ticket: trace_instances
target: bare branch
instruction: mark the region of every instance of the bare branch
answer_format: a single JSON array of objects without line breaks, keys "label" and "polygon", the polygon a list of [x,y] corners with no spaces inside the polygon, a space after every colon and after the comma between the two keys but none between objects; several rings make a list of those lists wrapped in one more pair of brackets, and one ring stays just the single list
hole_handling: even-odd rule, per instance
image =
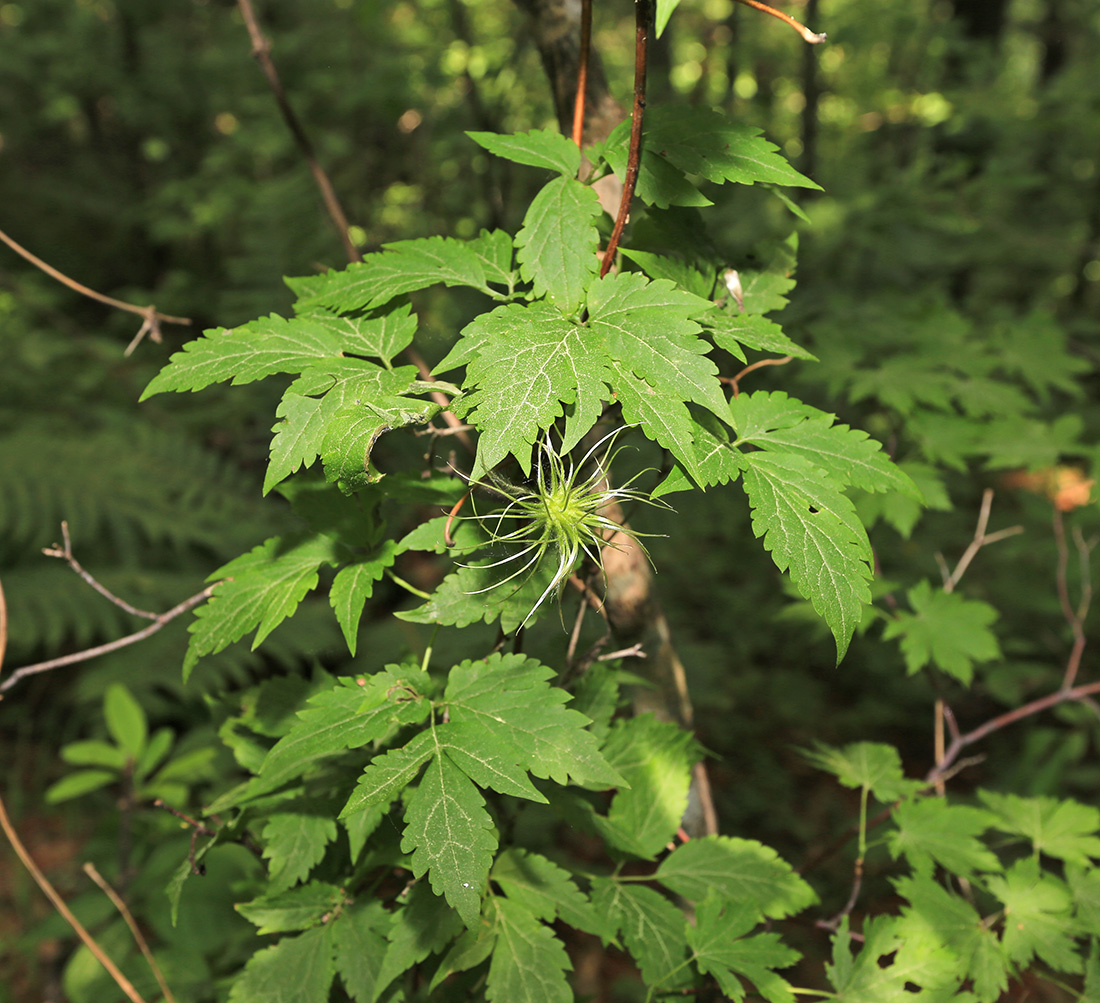
[{"label": "bare branch", "polygon": [[132,1003],[145,1003],[144,999],[67,906],[64,900],[37,866],[20,840],[12,825],[3,802],[0,797],[0,827],[20,860],[49,900]]},{"label": "bare branch", "polygon": [[739,381],[749,373],[764,367],[784,365],[793,361],[793,356],[788,356],[778,358],[771,358],[759,360],[745,367],[735,377],[726,377],[720,378],[722,382],[732,385],[734,397],[738,396],[739,390]]},{"label": "bare branch", "polygon": [[792,17],[757,0],[735,0],[738,2],[782,20],[796,30],[805,41],[811,44],[820,44],[827,40],[826,33],[814,33]]},{"label": "bare branch", "polygon": [[104,892],[122,916],[141,952],[149,965],[167,1003],[175,1003],[175,998],[165,980],[162,972],[126,904],[118,894],[102,876],[91,861],[83,864],[83,870]]},{"label": "bare branch", "polygon": [[100,293],[85,286],[60,272],[22,246],[0,229],[0,240],[25,259],[43,272],[74,291],[103,304],[141,316],[144,320],[141,328],[124,353],[128,357],[147,333],[156,344],[163,341],[160,327],[161,322],[185,325],[191,325],[192,319],[164,314],[157,311],[153,305],[143,307],[128,303]]},{"label": "bare branch", "polygon": [[[983,496],[977,526],[973,537],[956,566],[955,570],[945,577],[944,592],[949,593],[953,592],[974,558],[982,547],[1025,532],[1023,527],[1018,525],[1001,530],[991,534],[986,534],[994,493],[992,489],[985,489]],[[936,556],[943,572],[947,566],[941,555]]]}]

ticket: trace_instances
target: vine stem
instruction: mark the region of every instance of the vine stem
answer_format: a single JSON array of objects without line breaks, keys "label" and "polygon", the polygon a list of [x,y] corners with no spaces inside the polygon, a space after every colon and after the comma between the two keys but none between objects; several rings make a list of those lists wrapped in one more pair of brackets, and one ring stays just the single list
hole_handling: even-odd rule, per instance
[{"label": "vine stem", "polygon": [[19,838],[9,818],[2,798],[0,798],[0,827],[19,859],[54,907],[62,916],[93,955],[100,963],[132,1003],[147,1003],[112,960],[71,911],[64,900],[38,867]]},{"label": "vine stem", "polygon": [[573,139],[578,148],[582,147],[589,60],[591,40],[592,0],[582,0],[581,11],[581,29],[577,88],[574,106],[573,131]]},{"label": "vine stem", "polygon": [[631,129],[628,158],[621,201],[613,230],[604,254],[599,274],[602,279],[611,268],[629,212],[637,182],[641,151],[643,119],[646,102],[646,87],[649,32],[653,21],[653,0],[635,0],[636,21],[634,97],[631,118]]},{"label": "vine stem", "polygon": [[124,356],[129,356],[147,333],[156,344],[163,341],[160,329],[161,322],[185,325],[192,325],[191,318],[179,317],[158,312],[153,305],[142,307],[122,301],[98,292],[74,280],[39,258],[21,245],[1,229],[0,240],[22,257],[47,275],[71,289],[93,300],[115,308],[141,316],[144,320],[141,327],[124,352]]}]

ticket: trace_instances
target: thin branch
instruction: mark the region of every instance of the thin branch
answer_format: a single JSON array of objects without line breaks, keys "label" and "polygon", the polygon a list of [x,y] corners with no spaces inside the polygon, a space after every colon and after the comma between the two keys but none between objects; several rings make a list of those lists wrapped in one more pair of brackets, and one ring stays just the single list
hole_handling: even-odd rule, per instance
[{"label": "thin branch", "polygon": [[[1016,525],[987,535],[986,530],[988,525],[994,493],[992,489],[986,489],[983,494],[978,521],[973,537],[952,573],[945,575],[943,590],[947,593],[952,593],[981,548],[1004,539],[1024,532],[1023,526]],[[941,568],[941,573],[946,573],[947,566],[941,555],[936,556]]]},{"label": "thin branch", "polygon": [[815,33],[787,14],[756,0],[735,0],[737,2],[775,17],[786,23],[796,30],[805,41],[811,44],[817,44],[825,42],[827,38],[826,33]]},{"label": "thin branch", "polygon": [[328,176],[316,157],[313,146],[291,106],[271,56],[271,42],[263,33],[258,23],[251,0],[238,0],[238,6],[252,41],[252,55],[256,58],[262,69],[282,115],[308,165],[330,218],[337,230],[349,261],[357,262],[362,260],[362,256],[350,238],[348,222]]},{"label": "thin branch", "polygon": [[149,965],[167,1003],[175,1003],[175,998],[165,980],[163,974],[125,902],[102,876],[91,861],[83,864],[83,870],[104,892],[122,916],[141,952]]},{"label": "thin branch", "polygon": [[144,999],[76,917],[56,890],[37,866],[20,840],[9,818],[2,798],[0,798],[0,827],[20,860],[49,900],[132,1003],[145,1003]]},{"label": "thin branch", "polygon": [[213,830],[182,812],[168,805],[158,797],[153,803],[155,807],[165,810],[190,825],[192,829],[188,859],[192,876],[205,876],[205,865],[199,864],[196,860],[196,842],[199,835],[216,836],[217,832]]},{"label": "thin branch", "polygon": [[592,0],[582,0],[581,9],[581,25],[577,88],[574,107],[573,130],[573,139],[578,148],[582,147],[589,60],[591,43]]},{"label": "thin branch", "polygon": [[605,277],[612,265],[629,212],[637,182],[641,152],[642,132],[646,95],[648,36],[652,23],[653,7],[652,0],[635,0],[636,26],[634,97],[631,119],[631,131],[627,164],[622,195],[616,221],[601,263],[600,278]]},{"label": "thin branch", "polygon": [[12,688],[20,679],[65,666],[88,660],[133,644],[155,634],[170,622],[208,598],[219,583],[215,583],[164,613],[159,615],[150,625],[134,633],[111,642],[65,656],[19,668],[10,677],[0,684],[0,695]]},{"label": "thin branch", "polygon": [[1064,674],[1062,688],[1066,689],[1072,686],[1076,679],[1087,640],[1083,624],[1092,600],[1092,588],[1089,567],[1089,558],[1092,548],[1084,539],[1078,528],[1073,529],[1082,578],[1081,597],[1075,609],[1069,598],[1068,571],[1068,548],[1065,536],[1064,519],[1062,512],[1055,506],[1053,512],[1053,526],[1058,556],[1056,578],[1058,596],[1063,615],[1072,632],[1074,641]]},{"label": "thin branch", "polygon": [[51,266],[18,243],[1,229],[0,240],[25,259],[47,275],[71,289],[98,302],[143,317],[143,323],[137,334],[125,351],[124,355],[129,356],[147,333],[155,343],[162,343],[161,322],[185,325],[191,325],[192,319],[164,314],[157,311],[153,305],[143,307],[128,303],[100,293],[72,279]]},{"label": "thin branch", "polygon": [[2,670],[6,649],[8,634],[7,619],[7,610],[5,594],[1,582],[0,585],[0,670]]},{"label": "thin branch", "polygon": [[83,568],[73,555],[71,545],[71,540],[67,520],[63,520],[61,524],[63,539],[63,545],[60,549],[56,544],[50,548],[43,548],[43,554],[65,560],[69,565],[87,584],[114,604],[130,614],[146,619],[153,620],[157,619],[158,614],[136,608],[112,593]]},{"label": "thin branch", "polygon": [[733,396],[737,397],[739,393],[739,381],[745,376],[751,372],[767,366],[777,366],[787,364],[794,360],[792,355],[779,358],[771,358],[759,360],[745,367],[735,377],[724,377],[720,378],[721,382],[725,382],[732,386],[733,390]]}]

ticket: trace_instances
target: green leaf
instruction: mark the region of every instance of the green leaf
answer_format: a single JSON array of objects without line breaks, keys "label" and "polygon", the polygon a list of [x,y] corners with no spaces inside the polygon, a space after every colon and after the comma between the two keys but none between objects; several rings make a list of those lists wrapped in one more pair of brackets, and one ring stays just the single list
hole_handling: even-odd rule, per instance
[{"label": "green leaf", "polygon": [[843,786],[854,788],[867,788],[880,802],[889,803],[910,796],[925,787],[921,781],[905,779],[899,754],[894,746],[867,742],[853,743],[838,749],[816,741],[813,751],[804,750],[803,755],[817,767],[835,775]]},{"label": "green leaf", "polygon": [[45,790],[44,799],[48,804],[57,804],[86,794],[120,780],[119,773],[114,770],[90,769],[74,771],[59,780]]},{"label": "green leaf", "polygon": [[683,914],[667,899],[651,888],[601,879],[593,879],[592,899],[594,907],[608,917],[609,926],[622,933],[622,939],[638,966],[647,985],[652,989],[676,988],[689,978],[687,967],[682,965],[687,953],[687,944]]},{"label": "green leaf", "polygon": [[472,781],[438,748],[416,791],[410,799],[406,813],[406,827],[401,844],[402,852],[412,852],[412,870],[417,879],[428,873],[435,894],[442,894],[470,928],[476,925],[497,840],[484,800]]},{"label": "green leaf", "polygon": [[813,891],[773,849],[755,841],[723,836],[706,836],[681,845],[662,861],[654,876],[671,890],[693,901],[702,901],[711,888],[726,898],[752,908],[758,917],[782,918],[800,911],[816,901]]},{"label": "green leaf", "polygon": [[960,981],[968,978],[972,980],[975,995],[981,1003],[994,1003],[1008,987],[1008,961],[998,937],[969,902],[950,892],[929,875],[894,879],[897,892],[911,904],[901,910],[903,918],[898,927],[900,938],[926,940],[930,932],[950,949],[957,958],[956,978]]},{"label": "green leaf", "polygon": [[756,350],[769,352],[779,355],[789,355],[797,359],[816,360],[816,356],[797,345],[786,336],[778,324],[760,315],[735,313],[730,310],[716,312],[705,319],[704,324],[716,344],[743,362],[747,361],[740,346]]},{"label": "green leaf", "polygon": [[523,225],[514,238],[522,276],[532,283],[535,296],[547,295],[564,314],[573,314],[583,304],[585,293],[598,268],[597,252],[599,236],[594,222],[601,212],[596,192],[570,177],[558,177],[544,186],[532,201],[525,215]]},{"label": "green leaf", "polygon": [[144,711],[127,689],[122,684],[114,683],[108,687],[104,700],[104,716],[108,731],[116,743],[131,758],[136,760],[141,754],[145,746],[147,738],[147,721]]},{"label": "green leaf", "polygon": [[340,338],[329,327],[310,318],[287,319],[272,315],[229,330],[219,328],[206,331],[202,337],[187,343],[152,380],[141,396],[141,400],[165,391],[196,391],[230,378],[233,385],[241,385],[278,373],[296,373],[318,361],[338,358],[341,353]]},{"label": "green leaf", "polygon": [[[705,274],[697,268],[679,258],[653,252],[622,248],[621,252],[624,257],[638,264],[651,279],[666,279],[688,292],[704,299],[710,299],[715,282],[713,273]],[[709,327],[710,317],[705,322]]]},{"label": "green leaf", "polygon": [[363,904],[358,902],[342,911],[333,926],[333,939],[335,947],[335,961],[338,973],[349,995],[359,1003],[372,1003],[378,988],[378,978],[387,943],[381,931],[390,927],[390,917],[379,900]]},{"label": "green leaf", "polygon": [[306,877],[310,871],[323,857],[327,846],[337,835],[336,823],[329,813],[327,803],[315,804],[300,800],[287,803],[287,808],[269,816],[263,830],[263,858],[269,861],[268,886],[272,893],[284,891]]},{"label": "green leaf", "polygon": [[655,27],[656,37],[660,38],[664,30],[672,13],[679,4],[680,0],[657,0],[655,18]]},{"label": "green leaf", "polygon": [[922,500],[919,490],[906,474],[883,452],[880,444],[865,433],[845,425],[833,425],[836,417],[792,399],[782,392],[742,394],[730,401],[730,412],[740,439],[766,450],[774,450],[803,457],[843,484],[874,492],[898,491],[918,501]]},{"label": "green leaf", "polygon": [[1100,869],[1091,866],[1083,867],[1066,865],[1066,879],[1075,900],[1077,922],[1086,932],[1095,937],[1100,937]]},{"label": "green leaf", "polygon": [[865,605],[871,601],[868,580],[871,576],[869,543],[851,502],[822,470],[802,457],[778,452],[759,451],[745,455],[742,481],[750,501],[754,535],[761,537],[780,571],[790,570],[791,580],[825,620],[836,639],[838,663],[843,656]]},{"label": "green leaf", "polygon": [[995,876],[988,879],[988,890],[1003,903],[1005,914],[1003,945],[1009,958],[1020,965],[1027,965],[1035,955],[1058,971],[1080,973],[1083,968],[1082,958],[1075,949],[1074,935],[1077,931],[1072,923],[1072,899],[1065,882],[1047,872],[1041,871],[1037,859],[1030,858],[1016,861],[1002,877]]},{"label": "green leaf", "polygon": [[478,237],[468,241],[466,246],[481,260],[488,282],[507,286],[511,292],[517,280],[512,266],[513,251],[513,243],[511,235],[501,229],[490,231],[482,229]]},{"label": "green leaf", "polygon": [[606,821],[597,817],[596,824],[601,833],[613,846],[646,859],[653,859],[674,837],[687,808],[692,766],[701,756],[701,751],[690,734],[671,722],[658,721],[651,713],[618,722],[612,730],[603,751],[612,767],[620,773],[629,786],[617,792],[611,804]]},{"label": "green leaf", "polygon": [[330,271],[321,276],[286,280],[299,297],[296,309],[301,313],[321,309],[344,313],[381,305],[400,295],[441,283],[447,286],[470,286],[495,296],[486,283],[485,269],[480,255],[466,243],[452,238],[430,237],[385,244],[385,250],[366,256],[362,262],[354,263],[339,271]]},{"label": "green leaf", "polygon": [[930,874],[934,862],[952,873],[969,879],[977,872],[1000,872],[1001,866],[995,855],[979,841],[978,837],[994,824],[994,817],[985,810],[963,805],[949,805],[943,798],[926,798],[899,804],[892,817],[898,829],[888,835],[887,842],[894,859],[904,855],[918,875]]},{"label": "green leaf", "polygon": [[573,783],[595,789],[624,785],[624,779],[600,753],[598,740],[585,728],[590,722],[584,715],[563,706],[571,697],[564,689],[549,686],[547,681],[557,675],[554,670],[527,656],[494,654],[482,661],[465,661],[451,670],[445,695],[453,724],[468,722],[475,725],[500,746],[515,749],[524,765],[537,777],[550,779],[559,784]]},{"label": "green leaf", "polygon": [[[669,206],[686,207],[699,207],[714,205],[681,171],[653,150],[644,139],[634,196],[647,204],[666,210]],[[624,179],[628,160],[628,148],[631,123],[627,117],[612,132],[603,144],[594,144],[588,151],[590,155],[603,158],[620,179]]]},{"label": "green leaf", "polygon": [[229,1003],[327,1003],[331,984],[335,974],[333,939],[329,927],[318,927],[295,937],[283,938],[274,945],[255,953],[233,981],[229,994]]},{"label": "green leaf", "polygon": [[564,404],[574,405],[567,423],[563,451],[571,449],[599,419],[603,402],[611,397],[608,387],[612,375],[600,341],[562,315],[560,311],[544,302],[525,307],[517,304],[500,307],[478,319],[476,334],[481,339],[479,352],[468,365],[463,406],[468,420],[479,428],[478,455],[473,477],[492,468],[511,452],[526,473],[530,473],[532,447],[543,431],[562,415]]},{"label": "green leaf", "polygon": [[71,765],[101,767],[109,770],[120,771],[126,767],[127,753],[119,746],[96,740],[87,740],[69,743],[62,747],[60,754],[62,760]]},{"label": "green leaf", "polygon": [[371,557],[353,564],[346,565],[339,570],[330,589],[329,600],[334,610],[352,657],[356,654],[359,621],[366,603],[372,596],[374,584],[384,576],[386,569],[392,566],[398,553],[397,544],[387,539]]},{"label": "green leaf", "polygon": [[403,747],[391,750],[371,762],[359,779],[356,787],[340,814],[339,818],[344,819],[373,805],[387,802],[412,782],[421,768],[436,752],[434,737],[429,729],[419,733]]},{"label": "green leaf", "polygon": [[564,947],[551,930],[520,904],[510,899],[494,898],[491,903],[497,938],[490,965],[486,990],[487,998],[494,1003],[572,1003],[574,997],[565,975],[572,967]]},{"label": "green leaf", "polygon": [[462,922],[456,912],[438,899],[424,883],[418,883],[412,888],[403,906],[397,910],[387,936],[388,945],[377,974],[373,999],[377,999],[394,978],[414,965],[425,960],[430,954],[439,952],[463,930]]},{"label": "green leaf", "polygon": [[379,358],[388,369],[392,360],[412,343],[417,329],[417,317],[412,314],[410,305],[406,303],[393,309],[371,316],[336,316],[324,313],[312,314],[307,319],[332,331],[339,340],[342,352],[348,354]]},{"label": "green leaf", "polygon": [[309,929],[326,921],[326,916],[344,903],[344,893],[336,886],[322,882],[311,883],[276,894],[269,894],[245,903],[237,903],[234,908],[247,919],[258,927],[257,933],[261,935]]},{"label": "green leaf", "polygon": [[577,929],[591,933],[606,941],[612,936],[602,916],[597,913],[586,895],[581,892],[567,872],[540,854],[517,848],[508,848],[498,855],[492,870],[492,880],[499,885],[507,896],[521,904],[526,910],[539,919],[549,922],[556,918]]},{"label": "green leaf", "polygon": [[1031,843],[1034,851],[1085,867],[1094,866],[1093,859],[1100,859],[1100,810],[1067,798],[1036,797],[1028,798],[982,790],[979,794],[981,801],[997,816],[992,824],[997,829],[1026,837]]},{"label": "green leaf", "polygon": [[997,611],[985,602],[967,599],[957,593],[934,590],[927,581],[922,581],[906,593],[913,613],[898,612],[887,624],[883,635],[885,639],[901,638],[901,647],[906,660],[907,670],[911,676],[930,663],[967,685],[972,681],[974,663],[999,658],[1000,652],[996,637],[988,628],[997,618]]},{"label": "green leaf", "polygon": [[[416,689],[417,680],[391,665],[387,670],[368,677],[363,686],[356,677],[341,678],[336,687],[313,695],[298,716],[298,720],[288,733],[275,744],[265,758],[257,776],[247,788],[247,798],[256,797],[277,789],[289,781],[302,775],[319,759],[353,748],[359,748],[382,738],[397,726],[421,722],[428,715],[429,706]],[[427,686],[426,677],[421,685]]]},{"label": "green leaf", "polygon": [[735,1001],[743,1000],[745,992],[736,976],[740,975],[750,980],[769,1003],[793,1003],[794,997],[788,982],[776,974],[774,970],[789,967],[801,957],[797,952],[782,944],[777,934],[765,933],[750,937],[744,936],[759,922],[756,910],[742,903],[730,904],[712,890],[696,908],[696,925],[687,924],[687,939],[700,973],[714,975],[724,993]]},{"label": "green leaf", "polygon": [[575,177],[579,171],[581,157],[580,150],[572,140],[553,130],[533,130],[512,135],[467,131],[466,135],[491,153],[514,162],[557,172],[569,177]]},{"label": "green leaf", "polygon": [[256,627],[257,632],[252,645],[253,650],[285,619],[291,615],[308,592],[317,586],[319,565],[336,562],[335,542],[323,536],[274,537],[219,569],[207,580],[226,579],[216,586],[210,600],[196,610],[196,619],[189,628],[192,634],[184,664],[185,681],[201,657],[219,652]]}]

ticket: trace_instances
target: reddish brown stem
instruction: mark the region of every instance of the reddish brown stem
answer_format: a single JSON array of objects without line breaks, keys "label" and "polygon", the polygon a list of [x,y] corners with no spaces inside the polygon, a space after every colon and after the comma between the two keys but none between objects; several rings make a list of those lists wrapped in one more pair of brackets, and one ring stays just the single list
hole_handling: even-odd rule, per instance
[{"label": "reddish brown stem", "polygon": [[589,59],[591,40],[592,0],[582,0],[581,17],[581,30],[578,75],[577,89],[574,107],[573,132],[573,139],[578,147],[582,147]]},{"label": "reddish brown stem", "polygon": [[652,23],[653,6],[651,0],[635,0],[636,26],[634,100],[631,119],[631,131],[627,166],[620,205],[612,233],[601,264],[600,277],[605,277],[612,265],[629,212],[637,181],[641,151],[643,121],[646,98],[648,39]]},{"label": "reddish brown stem", "polygon": [[796,30],[805,41],[811,44],[817,44],[825,42],[827,37],[825,33],[815,33],[787,14],[757,0],[735,0],[737,2],[777,18],[783,21]]}]

